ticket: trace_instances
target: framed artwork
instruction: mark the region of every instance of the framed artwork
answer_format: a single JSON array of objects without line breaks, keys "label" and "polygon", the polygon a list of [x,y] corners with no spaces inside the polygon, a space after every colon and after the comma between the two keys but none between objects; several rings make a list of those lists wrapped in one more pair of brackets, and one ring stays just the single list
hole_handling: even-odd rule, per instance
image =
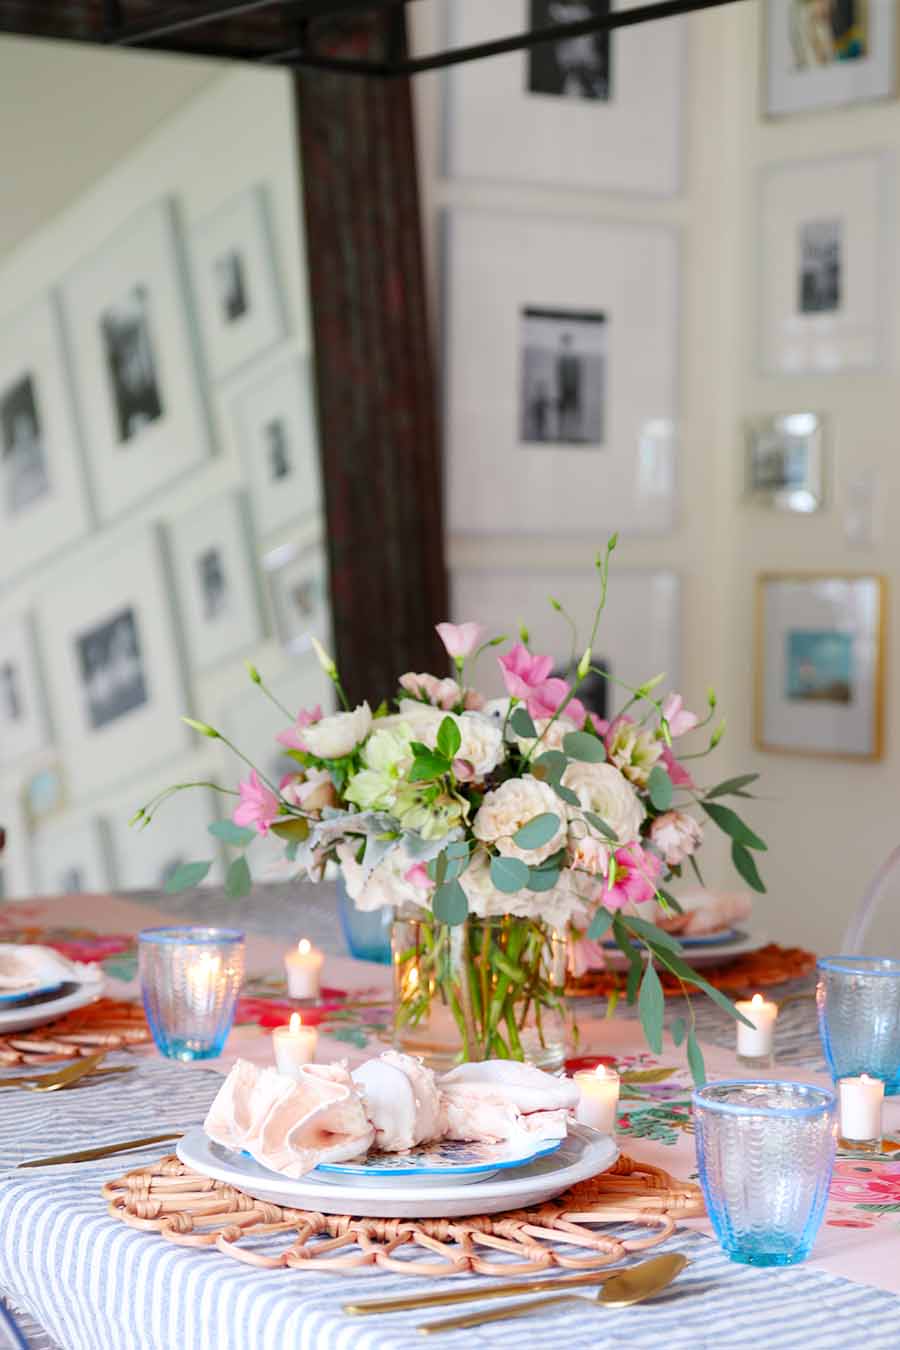
[{"label": "framed artwork", "polygon": [[36,832],[32,841],[33,870],[38,894],[45,895],[108,893],[112,887],[109,841],[105,821],[100,818],[88,818],[77,824],[58,823]]},{"label": "framed artwork", "polygon": [[49,741],[50,729],[44,690],[41,679],[33,620],[29,614],[13,613],[0,616],[0,769],[23,757],[41,750]]},{"label": "framed artwork", "polygon": [[448,524],[454,533],[549,533],[563,520],[568,532],[589,535],[615,528],[634,533],[664,531],[671,527],[675,506],[678,315],[678,244],[667,227],[601,224],[461,211],[448,217],[446,262],[449,311],[446,338],[446,419]]},{"label": "framed artwork", "polygon": [[311,640],[314,636],[328,646],[330,625],[327,563],[321,539],[303,544],[288,544],[272,551],[263,558],[263,567],[266,573],[276,633],[280,642],[289,651],[299,653],[311,649]]},{"label": "framed artwork", "polygon": [[[451,576],[452,613],[457,622],[475,620],[486,625],[489,636],[508,634],[511,643],[516,640],[519,617],[527,615],[533,650],[554,655],[557,672],[571,678],[571,664],[576,663],[589,636],[598,597],[596,577],[582,568],[574,572],[562,569],[489,571],[472,569],[456,569]],[[680,672],[680,583],[672,571],[616,570],[594,648],[595,665],[605,667],[610,676],[636,685],[647,679],[646,671],[667,672],[663,688],[678,688]],[[603,717],[615,713],[624,700],[602,677],[596,677],[582,701]],[[486,653],[479,662],[476,684],[492,697],[506,693],[494,654]],[[550,597],[559,600],[577,625],[579,642],[573,645],[572,627],[550,606]]]},{"label": "framed artwork", "polygon": [[4,833],[4,842],[0,852],[0,901],[30,898],[34,894],[29,844],[24,813],[17,793],[11,784],[0,793],[0,826]]},{"label": "framed artwork", "polygon": [[746,471],[745,494],[748,500],[790,512],[807,514],[822,510],[826,492],[825,440],[824,419],[820,413],[798,412],[751,419],[746,422]]},{"label": "framed artwork", "polygon": [[234,399],[233,410],[247,474],[255,525],[260,536],[267,536],[299,519],[315,515],[321,507],[321,489],[311,361],[293,357],[276,364],[242,390]]},{"label": "framed artwork", "polygon": [[862,154],[830,159],[777,165],[763,173],[760,190],[760,245],[761,361],[765,372],[774,374],[831,373],[842,370],[874,368],[882,362],[884,342],[882,300],[885,290],[885,245],[889,205],[887,186],[893,169],[886,155]]},{"label": "framed artwork", "polygon": [[880,759],[883,752],[884,649],[885,578],[876,575],[763,574],[757,583],[756,742],[762,750],[837,758]]},{"label": "framed artwork", "polygon": [[159,531],[154,527],[135,534],[115,552],[99,557],[50,592],[39,609],[40,631],[46,654],[52,707],[58,711],[59,741],[73,797],[80,799],[133,775],[141,767],[170,760],[190,743],[190,735],[180,716],[188,709],[179,664],[175,626],[169,602],[171,592],[163,561]]},{"label": "framed artwork", "polygon": [[181,608],[185,641],[192,669],[203,670],[215,666],[261,639],[262,629],[258,588],[246,501],[242,494],[231,493],[205,502],[201,507],[171,522],[169,533],[177,590]]},{"label": "framed artwork", "polygon": [[208,369],[213,378],[223,377],[277,342],[285,332],[285,317],[275,266],[273,237],[264,188],[256,187],[237,195],[191,231],[191,251],[193,272]]},{"label": "framed artwork", "polygon": [[47,297],[17,319],[5,321],[0,332],[0,525],[4,582],[84,535],[92,525],[89,497],[69,386],[57,308]]},{"label": "framed artwork", "polygon": [[148,495],[203,461],[209,450],[206,412],[189,317],[185,307],[186,289],[172,202],[165,200],[147,207],[70,274],[62,283],[62,299],[99,513],[107,520],[146,500]]},{"label": "framed artwork", "polygon": [[767,0],[765,13],[764,72],[763,104],[769,117],[839,107],[894,95],[896,80],[896,0],[786,0]]},{"label": "framed artwork", "polygon": [[[185,863],[204,858],[214,858],[214,864],[202,885],[220,884],[223,878],[219,845],[208,832],[208,826],[218,818],[214,794],[199,788],[182,792],[162,806],[148,827],[141,829],[129,826],[129,821],[135,810],[153,794],[142,782],[127,792],[120,807],[111,818],[110,823],[117,885],[124,890],[147,890],[162,891],[175,870]],[[206,772],[196,773],[192,767],[189,777],[203,777]]]},{"label": "framed artwork", "polygon": [[[554,185],[584,189],[673,195],[680,185],[682,150],[682,91],[685,65],[684,24],[660,23],[606,33],[593,33],[453,67],[447,72],[444,135],[448,173],[454,177]],[[470,0],[455,0],[448,11],[448,47],[490,42],[519,32],[606,15],[610,10],[632,8],[633,0]]]}]

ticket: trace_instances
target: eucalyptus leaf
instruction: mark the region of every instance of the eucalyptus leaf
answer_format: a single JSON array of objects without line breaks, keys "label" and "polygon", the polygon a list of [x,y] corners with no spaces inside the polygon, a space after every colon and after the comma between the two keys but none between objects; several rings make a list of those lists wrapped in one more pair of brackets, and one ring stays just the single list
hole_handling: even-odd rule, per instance
[{"label": "eucalyptus leaf", "polygon": [[456,926],[464,922],[468,913],[468,903],[466,895],[459,882],[455,880],[444,883],[435,890],[432,907],[435,918],[449,926]]},{"label": "eucalyptus leaf", "polygon": [[490,869],[491,880],[497,889],[508,894],[516,893],[528,885],[529,877],[529,869],[525,863],[518,859],[498,855],[491,860]]},{"label": "eucalyptus leaf", "polygon": [[208,826],[208,832],[212,835],[235,847],[244,847],[251,843],[257,836],[257,832],[253,828],[241,827],[230,821],[216,821]]},{"label": "eucalyptus leaf", "polygon": [[463,859],[468,861],[469,853],[469,848],[468,843],[464,840],[455,840],[446,846],[446,852],[448,859]]},{"label": "eucalyptus leaf", "polygon": [[682,953],[682,946],[675,937],[651,922],[630,915],[623,921],[625,929],[644,939],[651,947],[662,946],[677,953]]},{"label": "eucalyptus leaf", "polygon": [[672,1021],[669,1031],[673,1042],[677,1046],[681,1045],[686,1034],[687,1028],[687,1024],[684,1017],[678,1016]]},{"label": "eucalyptus leaf", "polygon": [[525,706],[519,706],[513,712],[510,718],[510,725],[515,733],[519,736],[531,739],[536,737],[537,731],[532,718]]},{"label": "eucalyptus leaf", "polygon": [[427,864],[426,871],[430,879],[438,885],[443,884],[447,877],[448,860],[446,855],[446,851],[442,851],[433,859]]},{"label": "eucalyptus leaf", "polygon": [[308,838],[310,831],[310,826],[308,820],[302,817],[285,817],[274,822],[271,826],[271,832],[281,839],[302,842]]},{"label": "eucalyptus leaf", "polygon": [[701,989],[713,1001],[733,1018],[749,1026],[753,1025],[723,993],[708,982],[696,971],[692,969],[680,956],[666,948],[661,947],[656,950],[656,955],[661,964],[687,984],[691,984]]},{"label": "eucalyptus leaf", "polygon": [[703,1086],[706,1081],[705,1066],[702,1052],[698,1043],[693,1028],[688,1032],[687,1043],[687,1055],[688,1063],[695,1085],[699,1087]]},{"label": "eucalyptus leaf", "polygon": [[438,751],[450,761],[455,758],[460,748],[462,740],[460,729],[455,720],[447,715],[442,721],[438,729],[436,740]]},{"label": "eucalyptus leaf", "polygon": [[706,793],[706,798],[709,799],[726,795],[750,795],[743,793],[743,789],[758,780],[759,773],[749,773],[725,780]]},{"label": "eucalyptus leaf", "polygon": [[745,846],[733,840],[731,851],[733,863],[736,869],[745,882],[755,891],[762,894],[766,894],[766,888],[763,882],[752,854]]},{"label": "eucalyptus leaf", "polygon": [[587,936],[591,941],[600,942],[612,926],[615,914],[601,907],[595,913],[587,930]]},{"label": "eucalyptus leaf", "polygon": [[692,870],[700,886],[705,889],[705,882],[696,855],[692,854],[689,858],[689,862]]},{"label": "eucalyptus leaf", "polygon": [[552,840],[560,828],[560,817],[553,812],[544,812],[534,817],[519,828],[513,836],[513,842],[522,849],[530,849],[541,848]]},{"label": "eucalyptus leaf", "polygon": [[718,827],[736,842],[748,848],[760,851],[767,851],[767,844],[749,828],[737,813],[730,808],[717,803],[710,803],[704,800],[701,804],[704,810]]},{"label": "eucalyptus leaf", "polygon": [[193,887],[202,882],[209,872],[212,865],[211,861],[185,863],[176,868],[166,882],[165,891],[171,895]]},{"label": "eucalyptus leaf", "polygon": [[652,961],[648,961],[646,965],[641,983],[638,1004],[639,1015],[646,1039],[652,1051],[657,1054],[662,1053],[662,1047],[664,1012],[664,996],[660,980]]},{"label": "eucalyptus leaf", "polygon": [[619,838],[617,834],[607,822],[602,817],[591,811],[583,809],[582,814],[587,821],[591,824],[609,841],[615,843],[619,843]]},{"label": "eucalyptus leaf", "polygon": [[551,890],[557,883],[561,874],[559,869],[554,867],[529,868],[527,888],[535,892],[546,892]]},{"label": "eucalyptus leaf", "polygon": [[547,750],[533,761],[533,766],[545,770],[548,778],[554,781],[558,781],[569,763],[568,759],[560,750]]},{"label": "eucalyptus leaf", "polygon": [[226,874],[225,889],[226,893],[230,898],[237,899],[242,898],[250,893],[252,886],[252,882],[248,864],[245,857],[241,855],[231,863]]},{"label": "eucalyptus leaf", "polygon": [[670,891],[658,886],[657,889],[658,894],[663,898],[676,914],[682,913],[683,909],[676,897]]},{"label": "eucalyptus leaf", "polygon": [[554,791],[559,798],[568,804],[576,807],[580,805],[579,799],[573,790],[559,783],[553,782],[551,785]]},{"label": "eucalyptus leaf", "polygon": [[565,735],[563,739],[563,751],[571,758],[582,762],[601,763],[606,760],[606,752],[602,741],[594,735],[583,731],[575,731]]},{"label": "eucalyptus leaf", "polygon": [[671,807],[673,796],[673,788],[672,781],[662,764],[655,764],[649,775],[647,787],[651,803],[657,811],[665,812]]}]

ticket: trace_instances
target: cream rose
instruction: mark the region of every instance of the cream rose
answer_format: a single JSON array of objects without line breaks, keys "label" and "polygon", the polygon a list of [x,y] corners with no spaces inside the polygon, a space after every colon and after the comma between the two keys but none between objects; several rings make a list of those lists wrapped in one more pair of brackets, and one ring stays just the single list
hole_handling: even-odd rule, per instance
[{"label": "cream rose", "polygon": [[473,823],[473,833],[480,840],[495,845],[501,854],[520,859],[533,867],[555,852],[566,842],[566,826],[561,818],[558,829],[547,843],[537,848],[523,849],[513,842],[512,836],[531,819],[545,813],[562,814],[560,802],[548,784],[541,782],[530,775],[508,779],[497,789],[487,793]]},{"label": "cream rose", "polygon": [[668,866],[679,866],[701,846],[703,834],[702,827],[693,817],[679,811],[670,811],[656,818],[650,829],[650,839],[663,856]]},{"label": "cream rose", "polygon": [[525,889],[512,894],[503,892],[494,886],[490,876],[490,858],[480,850],[460,878],[460,883],[467,896],[470,914],[478,918],[493,918],[508,914],[518,917],[540,920],[561,932],[573,917],[583,917],[586,912],[582,898],[572,884],[573,878],[571,872],[563,871],[557,886],[548,892],[535,892]]},{"label": "cream rose", "polygon": [[565,736],[578,729],[574,723],[564,716],[560,716],[554,719],[549,717],[535,719],[534,723],[537,734],[537,738],[525,737],[517,737],[518,748],[522,754],[529,754],[537,741],[536,752],[537,756],[549,750],[562,750]]},{"label": "cream rose", "polygon": [[333,807],[337,805],[337,796],[329,771],[322,769],[311,768],[281,789],[281,794],[285,800],[303,810],[309,812],[321,811],[325,807]]},{"label": "cream rose", "polygon": [[324,718],[303,728],[301,733],[303,745],[309,753],[321,759],[334,760],[350,754],[368,735],[372,726],[372,715],[368,703],[364,702],[351,712],[340,712]]},{"label": "cream rose", "polygon": [[396,847],[366,876],[364,868],[356,859],[360,844],[356,841],[344,841],[336,847],[347,890],[357,909],[369,912],[385,906],[400,906],[407,903],[426,908],[430,906],[431,892],[407,879],[406,875],[414,864],[402,844]]},{"label": "cream rose", "polygon": [[456,757],[472,764],[477,779],[483,778],[495,768],[504,757],[502,729],[495,721],[479,712],[472,711],[453,717],[461,733],[461,744]]},{"label": "cream rose", "polygon": [[[608,763],[571,762],[564,771],[560,782],[575,793],[583,810],[589,810],[602,818],[616,834],[619,847],[637,841],[645,811],[634,790],[620,771]],[[574,815],[578,814],[575,808],[570,808]]]}]

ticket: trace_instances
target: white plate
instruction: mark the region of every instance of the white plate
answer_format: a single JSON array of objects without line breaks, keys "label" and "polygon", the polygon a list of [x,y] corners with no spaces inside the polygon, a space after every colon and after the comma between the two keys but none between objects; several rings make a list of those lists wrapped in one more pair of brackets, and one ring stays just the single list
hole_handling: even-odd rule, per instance
[{"label": "white plate", "polygon": [[250,1158],[213,1143],[199,1126],[188,1132],[177,1146],[178,1157],[186,1166],[239,1189],[253,1197],[284,1206],[332,1214],[355,1214],[381,1218],[458,1217],[481,1213],[493,1213],[543,1203],[579,1181],[592,1177],[610,1167],[619,1154],[613,1139],[581,1125],[574,1125],[558,1150],[505,1175],[484,1180],[476,1185],[454,1184],[434,1185],[423,1193],[385,1177],[378,1186],[362,1185],[352,1179],[342,1183],[314,1181],[310,1175],[294,1180],[264,1168]]},{"label": "white plate", "polygon": [[27,1030],[50,1022],[69,1012],[74,1011],[98,999],[105,992],[103,979],[95,982],[77,984],[75,989],[70,988],[70,982],[63,987],[64,991],[57,997],[53,997],[34,1005],[24,1007],[19,1005],[7,1008],[0,1008],[0,1035]]},{"label": "white plate", "polygon": [[49,994],[61,988],[65,981],[57,979],[50,983],[25,991],[8,992],[0,993],[0,1007],[7,1007],[13,1004],[18,1004],[28,1000],[32,1000]]},{"label": "white plate", "polygon": [[342,1163],[320,1164],[312,1173],[312,1179],[333,1184],[352,1181],[359,1185],[380,1186],[387,1177],[395,1184],[436,1186],[459,1183],[466,1184],[479,1182],[499,1172],[522,1167],[559,1149],[563,1140],[493,1144],[444,1140],[419,1145],[415,1148],[398,1152],[371,1151],[364,1160]]},{"label": "white plate", "polygon": [[[767,945],[770,939],[764,932],[744,932],[741,936],[730,942],[707,947],[685,946],[682,955],[684,960],[690,965],[699,969],[705,966],[721,963],[755,951]],[[623,969],[627,967],[626,959],[621,951],[615,949],[606,953],[606,962],[611,969]]]}]

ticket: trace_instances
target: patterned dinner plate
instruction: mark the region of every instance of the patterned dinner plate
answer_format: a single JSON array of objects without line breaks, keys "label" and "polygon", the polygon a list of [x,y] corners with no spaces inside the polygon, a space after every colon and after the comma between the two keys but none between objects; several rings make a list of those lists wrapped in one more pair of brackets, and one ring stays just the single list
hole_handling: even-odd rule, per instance
[{"label": "patterned dinner plate", "polygon": [[7,1007],[13,1005],[20,1005],[26,1002],[31,1003],[43,1000],[48,996],[61,988],[64,981],[58,980],[42,986],[24,991],[23,990],[0,993],[0,1007]]},{"label": "patterned dinner plate", "polygon": [[315,1179],[330,1182],[353,1177],[359,1184],[377,1184],[386,1177],[398,1183],[430,1184],[436,1182],[458,1181],[462,1184],[478,1182],[503,1170],[520,1167],[557,1151],[563,1140],[513,1144],[508,1143],[494,1144],[454,1141],[441,1141],[426,1143],[402,1152],[371,1151],[364,1159],[339,1163],[320,1164],[312,1174]]}]

